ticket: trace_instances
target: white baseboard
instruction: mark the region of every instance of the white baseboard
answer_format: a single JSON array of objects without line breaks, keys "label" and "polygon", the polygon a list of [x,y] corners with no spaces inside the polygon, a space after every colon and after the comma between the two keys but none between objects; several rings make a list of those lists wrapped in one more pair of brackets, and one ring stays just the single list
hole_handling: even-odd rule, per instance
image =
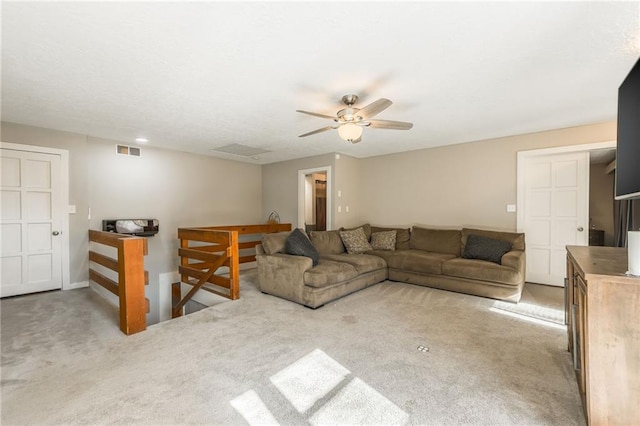
[{"label": "white baseboard", "polygon": [[89,281],[81,281],[79,282],[71,283],[66,286],[63,287],[63,290],[71,290],[80,288],[84,288],[89,287]]}]

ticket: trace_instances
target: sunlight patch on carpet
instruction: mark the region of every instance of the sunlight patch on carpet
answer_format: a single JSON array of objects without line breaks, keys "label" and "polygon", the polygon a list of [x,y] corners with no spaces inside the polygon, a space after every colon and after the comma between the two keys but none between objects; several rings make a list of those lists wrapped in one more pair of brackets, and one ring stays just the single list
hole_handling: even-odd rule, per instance
[{"label": "sunlight patch on carpet", "polygon": [[555,309],[530,303],[522,302],[516,304],[502,301],[497,301],[493,304],[493,308],[518,314],[538,319],[544,321],[552,322],[558,324],[564,325],[564,309]]},{"label": "sunlight patch on carpet", "polygon": [[304,413],[342,381],[351,372],[319,349],[315,350],[296,361],[271,377],[271,381],[276,387],[291,403],[299,413]]},{"label": "sunlight patch on carpet", "polygon": [[[269,380],[281,394],[312,426],[327,425],[403,425],[408,423],[409,415],[387,398],[357,377],[351,379],[351,372],[320,349],[315,350],[299,359],[272,376]],[[287,418],[287,407],[280,407],[272,412],[253,389],[239,396],[230,402],[251,426],[264,425],[277,425],[279,416]],[[291,423],[290,418],[283,423]]]},{"label": "sunlight patch on carpet", "polygon": [[522,314],[515,312],[500,309],[500,308],[493,307],[488,310],[490,311],[522,320],[533,323],[556,329],[566,330],[566,326],[557,323],[552,321],[545,320]]},{"label": "sunlight patch on carpet", "polygon": [[245,419],[251,426],[265,425],[266,426],[274,426],[279,424],[275,418],[254,390],[249,390],[231,401],[230,403]]},{"label": "sunlight patch on carpet", "polygon": [[335,396],[314,414],[309,420],[310,424],[314,426],[323,425],[403,425],[407,423],[410,416],[374,389],[358,378],[354,378]]}]

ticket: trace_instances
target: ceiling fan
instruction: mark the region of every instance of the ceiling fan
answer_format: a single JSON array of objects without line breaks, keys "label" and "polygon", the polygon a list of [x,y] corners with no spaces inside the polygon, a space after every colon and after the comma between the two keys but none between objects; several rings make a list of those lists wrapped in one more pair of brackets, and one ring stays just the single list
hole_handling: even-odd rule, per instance
[{"label": "ceiling fan", "polygon": [[361,141],[362,132],[364,127],[384,129],[407,130],[413,127],[412,123],[396,121],[373,119],[372,118],[393,104],[390,100],[383,98],[377,100],[360,109],[353,106],[358,100],[358,96],[353,94],[349,94],[342,97],[341,101],[346,105],[346,108],[340,110],[333,116],[300,110],[295,110],[298,112],[322,118],[333,120],[338,125],[324,127],[301,135],[298,137],[304,137],[316,134],[337,128],[340,137],[346,141],[353,143],[357,143]]}]

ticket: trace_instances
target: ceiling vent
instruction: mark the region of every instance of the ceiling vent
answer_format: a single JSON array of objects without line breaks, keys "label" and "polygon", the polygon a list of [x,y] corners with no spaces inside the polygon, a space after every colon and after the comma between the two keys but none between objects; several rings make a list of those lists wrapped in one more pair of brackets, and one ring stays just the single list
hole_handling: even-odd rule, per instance
[{"label": "ceiling vent", "polygon": [[122,145],[116,145],[116,153],[120,155],[125,155],[139,157],[141,156],[141,150],[139,147],[135,147]]},{"label": "ceiling vent", "polygon": [[270,151],[259,148],[238,144],[232,144],[212,149],[214,151],[236,155],[241,156],[250,157],[259,155],[264,154],[270,152]]}]

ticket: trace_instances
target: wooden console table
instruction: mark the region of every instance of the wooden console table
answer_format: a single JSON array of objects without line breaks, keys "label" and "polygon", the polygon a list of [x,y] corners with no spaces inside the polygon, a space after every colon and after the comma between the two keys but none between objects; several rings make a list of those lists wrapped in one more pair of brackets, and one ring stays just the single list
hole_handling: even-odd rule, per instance
[{"label": "wooden console table", "polygon": [[588,425],[640,425],[640,278],[626,276],[627,266],[627,249],[603,247],[567,246],[567,276],[565,306],[565,318],[568,326],[569,348],[573,356],[575,371]]}]

